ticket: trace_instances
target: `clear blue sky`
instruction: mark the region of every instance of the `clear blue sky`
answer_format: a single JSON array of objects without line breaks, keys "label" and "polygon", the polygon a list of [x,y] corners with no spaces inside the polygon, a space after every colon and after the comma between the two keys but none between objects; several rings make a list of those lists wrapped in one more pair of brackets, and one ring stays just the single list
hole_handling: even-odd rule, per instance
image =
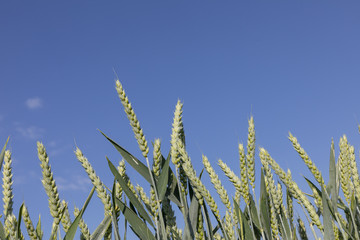
[{"label": "clear blue sky", "polygon": [[[291,169],[295,180],[307,191],[302,175],[311,176],[287,138],[289,130],[294,134],[327,179],[330,142],[334,137],[337,154],[340,135],[346,134],[351,144],[355,145],[358,160],[360,137],[357,131],[357,122],[360,118],[359,94],[360,90],[360,3],[356,1],[331,1],[325,2],[297,1],[65,1],[1,1],[0,9],[0,143],[4,143],[8,135],[12,136],[9,146],[13,153],[14,194],[15,210],[24,199],[34,222],[41,213],[47,236],[51,219],[47,206],[47,197],[40,181],[41,173],[35,142],[41,140],[47,148],[61,198],[67,200],[71,210],[74,205],[81,206],[91,188],[84,171],[73,153],[76,143],[88,158],[104,183],[111,187],[112,178],[105,159],[106,154],[115,163],[121,159],[115,150],[97,130],[102,130],[140,159],[141,155],[114,87],[114,67],[131,101],[149,142],[160,137],[164,156],[168,154],[173,112],[178,98],[184,102],[184,122],[188,149],[198,173],[202,168],[200,155],[205,153],[220,175],[224,176],[215,164],[219,158],[238,169],[237,143],[246,143],[248,117],[254,115],[258,146],[265,147],[282,167]],[[92,231],[100,221],[102,206],[99,200],[94,196],[85,217]],[[132,182],[142,184],[143,179],[135,177],[129,166]],[[261,163],[257,157],[257,167]]]}]

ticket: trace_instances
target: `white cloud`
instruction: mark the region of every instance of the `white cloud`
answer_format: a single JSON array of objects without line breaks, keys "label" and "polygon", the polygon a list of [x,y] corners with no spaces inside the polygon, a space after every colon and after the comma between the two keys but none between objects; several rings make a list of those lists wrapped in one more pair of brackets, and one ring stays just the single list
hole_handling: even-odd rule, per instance
[{"label": "white cloud", "polygon": [[35,126],[25,127],[18,126],[17,128],[16,126],[16,131],[22,135],[23,136],[27,138],[33,139],[37,139],[41,137],[44,131],[44,130]]},{"label": "white cloud", "polygon": [[68,178],[56,177],[55,182],[56,180],[56,184],[59,190],[66,190],[79,191],[88,192],[91,186],[91,182],[89,178],[84,176],[75,176]]},{"label": "white cloud", "polygon": [[30,109],[34,109],[41,108],[42,106],[42,100],[38,97],[33,97],[35,98],[31,98],[27,99],[25,103],[28,108]]}]

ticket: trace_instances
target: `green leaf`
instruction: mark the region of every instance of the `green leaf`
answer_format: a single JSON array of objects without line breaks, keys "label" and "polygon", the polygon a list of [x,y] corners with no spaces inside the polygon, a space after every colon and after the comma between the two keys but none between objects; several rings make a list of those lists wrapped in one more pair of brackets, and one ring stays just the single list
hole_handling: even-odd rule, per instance
[{"label": "green leaf", "polygon": [[116,182],[114,179],[114,182],[112,190],[112,204],[114,207],[112,209],[112,221],[114,228],[114,230],[115,240],[121,240],[119,232],[118,225],[117,215],[115,211],[115,205],[116,207],[115,200],[115,190],[116,192],[115,188]]},{"label": "green leaf", "polygon": [[160,175],[158,179],[157,185],[159,197],[159,200],[164,200],[164,199],[166,192],[168,184],[169,172],[169,165],[170,159],[170,155],[169,153],[168,157],[165,162],[162,168]]},{"label": "green leaf", "polygon": [[[209,237],[210,239],[214,239],[213,235],[214,233],[212,229],[211,221],[209,216],[207,208],[205,204],[204,204],[201,206],[203,210],[205,216],[203,216],[205,223],[206,227],[207,226]],[[201,214],[201,212],[198,213]]]},{"label": "green leaf", "polygon": [[16,229],[16,234],[17,238],[21,239],[20,238],[21,234],[20,224],[21,226],[22,212],[24,205],[24,204],[23,202],[21,206],[20,206],[18,218]]},{"label": "green leaf", "polygon": [[129,222],[135,234],[136,233],[142,239],[152,240],[156,240],[150,230],[144,222],[138,217],[136,213],[126,206],[122,201],[117,198],[115,198],[115,202],[117,206],[118,206],[128,222]]},{"label": "green leaf", "polygon": [[256,205],[253,199],[253,196],[250,194],[249,193],[250,199],[249,197],[250,201],[249,206],[251,214],[251,218],[256,228],[259,230],[261,229],[260,222],[258,217]]},{"label": "green leaf", "polygon": [[41,240],[43,237],[43,231],[41,229],[41,218],[39,214],[39,218],[36,226],[36,229],[37,237],[38,235]]},{"label": "green leaf", "polygon": [[322,193],[314,183],[308,179],[309,178],[304,177],[308,184],[310,188],[311,188],[313,192],[316,191],[320,196],[321,197],[322,197]]},{"label": "green leaf", "polygon": [[79,223],[90,201],[92,197],[95,190],[95,187],[93,187],[88,196],[81,210],[78,215],[73,222],[69,228],[65,236],[64,235],[64,240],[70,240],[74,239],[77,229]]},{"label": "green leaf", "polygon": [[[191,201],[191,203],[189,209],[189,217],[191,226],[197,226],[199,210],[200,204],[199,206],[199,202],[195,196],[196,195],[193,195]],[[210,229],[212,229],[211,227]]]},{"label": "green leaf", "polygon": [[[328,200],[325,193],[322,196],[323,214],[324,236],[324,239],[335,239],[332,223],[333,223],[328,203]],[[322,192],[325,192],[324,186],[322,186]]]},{"label": "green leaf", "polygon": [[8,142],[10,137],[8,137],[6,142],[0,154],[0,170],[1,170],[3,163],[5,153]]},{"label": "green leaf", "polygon": [[90,237],[90,240],[101,240],[105,234],[107,230],[111,223],[111,217],[110,215],[106,215],[100,224],[93,233]]},{"label": "green leaf", "polygon": [[329,178],[328,187],[326,187],[330,190],[328,192],[331,194],[332,206],[335,210],[336,212],[338,199],[339,192],[338,194],[337,180],[338,176],[337,169],[335,161],[335,153],[334,146],[334,142],[332,139],[330,151],[329,171]]},{"label": "green leaf", "polygon": [[6,239],[5,230],[3,225],[0,220],[0,239]]},{"label": "green leaf", "polygon": [[129,188],[123,178],[119,173],[115,167],[107,157],[106,158],[111,171],[115,177],[115,178],[119,183],[121,187],[129,199],[129,200],[134,206],[137,210],[140,215],[148,222],[150,223],[150,225],[154,227],[154,225],[150,217],[143,206],[139,201],[132,191]]},{"label": "green leaf", "polygon": [[256,240],[253,235],[252,232],[251,228],[244,214],[241,210],[239,206],[234,199],[234,210],[239,220],[240,225],[241,224],[240,228],[241,226],[242,231],[241,235],[244,236],[244,239],[249,240],[254,239],[252,240]]},{"label": "green leaf", "polygon": [[265,182],[263,169],[262,168],[261,175],[260,195],[260,200],[259,204],[260,210],[260,214],[262,225],[264,229],[265,236],[269,239],[271,239],[271,225],[269,209],[270,209],[268,198],[269,198],[266,188]]},{"label": "green leaf", "polygon": [[124,149],[111,139],[104,134],[104,133],[100,131],[103,135],[105,137],[111,142],[116,149],[129,164],[140,174],[152,185],[151,176],[150,178],[149,170],[146,165],[136,158],[131,154]]},{"label": "green leaf", "polygon": [[294,239],[292,237],[291,227],[290,229],[290,227],[285,214],[282,208],[281,209],[281,214],[280,212],[281,220],[279,226],[280,224],[281,228],[283,233],[283,240],[289,239],[290,240]]}]

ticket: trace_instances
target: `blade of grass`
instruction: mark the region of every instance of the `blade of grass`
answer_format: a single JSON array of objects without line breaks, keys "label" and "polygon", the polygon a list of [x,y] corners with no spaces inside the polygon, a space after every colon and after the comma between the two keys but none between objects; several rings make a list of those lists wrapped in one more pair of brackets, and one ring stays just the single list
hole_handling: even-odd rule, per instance
[{"label": "blade of grass", "polygon": [[[244,214],[241,210],[239,206],[236,202],[237,201],[233,200],[234,204],[234,210],[239,220],[239,222],[241,222],[242,226],[239,226],[243,229],[243,233],[242,234],[246,240],[252,240],[250,239],[256,240],[256,239],[252,233],[251,227],[246,219]],[[241,221],[240,220],[241,218]]]},{"label": "blade of grass", "polygon": [[90,237],[90,240],[100,240],[102,239],[111,223],[111,217],[110,215],[106,215],[102,221],[98,226]]},{"label": "blade of grass", "polygon": [[115,202],[117,206],[119,206],[120,209],[126,219],[127,219],[131,226],[134,232],[135,233],[141,237],[141,239],[154,240],[155,240],[155,238],[153,234],[152,234],[150,230],[144,222],[138,217],[136,213],[135,213],[129,208],[120,200],[117,198],[115,198]]},{"label": "blade of grass", "polygon": [[154,227],[154,225],[150,217],[143,206],[139,201],[132,191],[130,190],[125,181],[120,175],[116,168],[107,157],[106,157],[109,167],[115,178],[119,183],[124,192],[127,196],[129,199],[129,200],[134,206],[137,210],[140,215],[152,226]]},{"label": "blade of grass", "polygon": [[78,215],[73,222],[69,228],[65,236],[64,235],[64,240],[70,240],[74,239],[78,226],[79,223],[90,201],[93,195],[95,190],[95,185],[90,192],[81,210]]},{"label": "blade of grass", "polygon": [[[121,240],[118,227],[117,215],[115,211],[115,207],[113,207],[112,210],[112,220],[114,228],[114,230],[115,240]],[[114,180],[112,191],[112,205],[115,206],[116,206],[115,203],[115,190],[116,180]]]},{"label": "blade of grass", "polygon": [[166,193],[166,192],[168,184],[169,173],[169,169],[170,155],[169,155],[164,164],[161,171],[160,175],[156,184],[158,188],[159,200],[163,201]]},{"label": "blade of grass", "polygon": [[[329,208],[328,201],[326,195],[327,194],[322,194],[323,213],[323,217],[324,233],[324,239],[335,239],[335,237],[332,224],[333,222],[331,217],[331,213]],[[326,191],[325,190],[324,186],[322,186],[322,192]]]},{"label": "blade of grass", "polygon": [[16,229],[16,234],[17,238],[21,239],[19,238],[22,238],[19,236],[23,235],[21,233],[20,224],[21,226],[22,215],[22,211],[24,206],[24,202],[23,202],[20,207],[19,212],[17,224]]},{"label": "blade of grass", "polygon": [[259,205],[260,209],[260,213],[263,229],[264,227],[265,236],[269,239],[271,239],[271,225],[269,211],[270,208],[269,203],[269,198],[266,188],[264,176],[264,172],[262,170],[261,172],[261,176],[260,195],[260,200]]},{"label": "blade of grass", "polygon": [[108,139],[116,149],[129,164],[140,174],[144,177],[146,181],[147,181],[152,185],[151,177],[150,176],[149,171],[146,165],[144,164],[123,148],[114,141],[107,136],[101,131],[99,130],[103,135],[104,137]]}]

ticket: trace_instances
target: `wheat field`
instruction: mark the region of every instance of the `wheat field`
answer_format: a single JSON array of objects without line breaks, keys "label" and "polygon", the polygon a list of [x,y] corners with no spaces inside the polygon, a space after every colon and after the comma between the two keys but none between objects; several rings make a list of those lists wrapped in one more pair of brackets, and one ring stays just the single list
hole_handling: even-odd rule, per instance
[{"label": "wheat field", "polygon": [[[186,148],[184,127],[182,117],[184,104],[179,100],[175,107],[171,135],[171,147],[167,150],[161,149],[161,140],[155,139],[151,145],[147,140],[143,130],[121,82],[117,79],[115,87],[142,154],[141,160],[137,158],[111,139],[109,135],[101,132],[104,137],[119,153],[123,160],[115,164],[108,158],[108,167],[114,179],[114,186],[106,186],[99,177],[84,153],[77,146],[74,154],[88,176],[93,186],[81,209],[69,209],[66,199],[60,199],[46,147],[40,142],[36,143],[42,174],[42,184],[47,195],[49,212],[53,219],[50,236],[44,236],[40,218],[35,224],[27,211],[32,206],[21,205],[19,209],[13,209],[13,181],[11,152],[7,149],[8,137],[0,155],[2,174],[3,211],[0,223],[0,239],[74,239],[76,231],[80,231],[80,239],[126,239],[126,232],[131,231],[140,239],[223,239],[227,240],[264,239],[360,239],[360,212],[359,208],[360,194],[360,181],[354,146],[349,143],[345,135],[339,139],[339,153],[335,153],[335,142],[331,143],[330,149],[328,169],[318,169],[296,138],[290,132],[288,137],[293,147],[310,171],[305,174],[309,188],[302,190],[292,177],[291,169],[283,169],[271,156],[268,150],[256,146],[255,122],[252,116],[248,119],[248,136],[245,144],[238,144],[239,175],[224,161],[218,160],[217,166],[212,166],[206,156],[202,155],[203,171],[195,170]],[[92,211],[87,207],[95,192],[105,208],[103,218],[94,231],[90,231],[83,216],[85,211]],[[127,173],[126,168],[133,168],[149,186],[133,185],[132,178]],[[324,181],[321,171],[329,171],[329,181]],[[226,180],[232,184],[235,191],[224,188]],[[294,215],[294,209],[301,209],[303,218]],[[209,176],[211,183],[201,181],[204,174]],[[260,173],[255,173],[256,163],[261,167]],[[21,224],[26,231],[22,232]],[[162,154],[169,151],[168,155]]]}]

